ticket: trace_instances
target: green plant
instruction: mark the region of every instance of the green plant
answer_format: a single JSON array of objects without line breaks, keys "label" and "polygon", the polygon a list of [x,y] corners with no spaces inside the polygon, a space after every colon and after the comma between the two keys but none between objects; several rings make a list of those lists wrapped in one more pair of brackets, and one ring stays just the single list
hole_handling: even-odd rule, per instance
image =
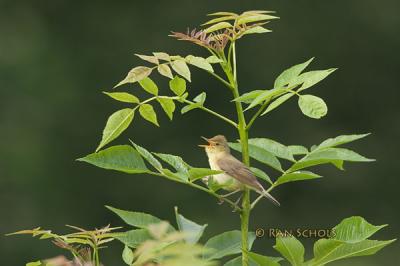
[{"label": "green plant", "polygon": [[[284,258],[278,258],[256,254],[250,250],[255,237],[249,230],[249,224],[251,211],[263,197],[261,196],[251,201],[251,191],[246,187],[243,192],[243,197],[240,205],[219,193],[221,187],[211,181],[205,185],[201,183],[202,179],[222,172],[198,166],[191,166],[179,156],[163,153],[152,152],[132,141],[129,145],[105,146],[114,140],[133,123],[134,117],[138,115],[159,127],[157,116],[153,105],[158,103],[172,121],[177,105],[182,105],[181,113],[185,114],[194,109],[198,109],[216,117],[236,131],[240,142],[229,144],[232,149],[241,152],[243,163],[250,167],[250,158],[259,161],[277,172],[276,178],[270,178],[263,170],[251,167],[251,171],[258,177],[270,184],[267,193],[285,183],[320,178],[321,176],[308,170],[315,165],[330,164],[342,170],[344,162],[365,162],[374,161],[341,146],[348,143],[365,137],[369,134],[344,135],[327,139],[309,149],[300,145],[286,145],[268,138],[249,138],[250,130],[259,117],[268,114],[292,98],[297,97],[300,110],[306,116],[315,119],[323,118],[327,113],[328,109],[323,99],[305,92],[334,72],[334,68],[321,70],[305,71],[313,59],[293,66],[282,72],[270,87],[240,94],[237,69],[237,42],[242,38],[252,35],[270,32],[264,25],[277,18],[273,12],[253,10],[238,14],[230,12],[219,12],[208,15],[214,17],[202,25],[203,29],[183,32],[172,32],[171,36],[201,46],[209,53],[206,57],[173,55],[163,52],[155,52],[151,55],[136,55],[150,66],[135,66],[116,87],[127,84],[137,84],[149,94],[148,99],[140,99],[133,94],[126,92],[105,92],[105,94],[118,101],[126,103],[128,107],[117,111],[108,118],[101,140],[95,152],[77,160],[86,162],[102,168],[124,172],[130,174],[148,174],[165,178],[198,189],[227,203],[240,215],[241,223],[240,231],[228,232],[206,243],[205,247],[210,249],[199,258],[196,248],[191,258],[199,260],[194,265],[212,265],[213,260],[240,253],[241,256],[230,261],[224,265],[280,265],[280,261],[284,259],[293,265],[324,265],[338,259],[373,254],[395,240],[384,241],[368,240],[369,237],[384,226],[373,226],[360,217],[347,218],[334,228],[337,233],[335,237],[318,240],[314,246],[314,258],[308,261],[304,260],[304,246],[294,237],[278,236],[274,247]],[[166,224],[160,225],[163,229],[161,234],[143,247],[139,248],[138,243],[143,244],[143,236],[149,234],[149,225],[161,222],[158,218],[151,216],[123,211],[111,208],[129,224],[139,228],[125,233],[122,237],[116,237],[125,244],[124,261],[131,265],[138,265],[142,262],[157,265],[182,265],[175,261],[163,262],[163,259],[173,257],[174,252],[166,254],[163,249],[169,230]],[[188,84],[191,80],[191,71],[189,67],[193,66],[209,74],[231,93],[232,98],[226,100],[231,101],[236,112],[236,118],[230,118],[217,112],[206,106],[206,91],[192,98]],[[173,238],[173,243],[195,244],[205,227],[184,218],[185,228],[181,231],[197,234],[196,241],[180,236]],[[169,79],[168,90],[162,85],[156,84],[149,76],[156,71],[161,75]],[[285,165],[290,164],[287,168],[282,166],[281,160],[286,161]],[[143,261],[136,262],[140,256],[146,257]],[[220,246],[228,248],[221,251]],[[129,248],[136,248],[135,252]]]}]

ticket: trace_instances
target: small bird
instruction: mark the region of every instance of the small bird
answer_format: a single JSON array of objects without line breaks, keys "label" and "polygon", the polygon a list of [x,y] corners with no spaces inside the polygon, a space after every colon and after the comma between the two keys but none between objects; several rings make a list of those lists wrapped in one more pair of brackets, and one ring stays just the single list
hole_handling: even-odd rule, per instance
[{"label": "small bird", "polygon": [[[280,203],[266,191],[248,167],[240,161],[231,155],[227,140],[224,135],[218,135],[209,139],[202,137],[204,139],[208,142],[208,145],[199,145],[200,147],[204,147],[208,157],[210,168],[214,170],[224,171],[224,173],[213,175],[213,181],[220,185],[222,185],[225,190],[233,192],[226,195],[230,195],[242,190],[247,186],[264,196],[273,202],[275,205],[280,206]],[[204,181],[208,182],[208,178]]]}]

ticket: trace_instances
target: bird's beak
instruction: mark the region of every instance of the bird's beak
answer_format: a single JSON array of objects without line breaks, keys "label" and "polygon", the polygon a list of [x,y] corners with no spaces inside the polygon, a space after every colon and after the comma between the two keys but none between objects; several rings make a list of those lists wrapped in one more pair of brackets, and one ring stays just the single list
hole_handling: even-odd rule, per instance
[{"label": "bird's beak", "polygon": [[208,144],[208,145],[201,144],[203,145],[197,145],[200,147],[204,147],[202,148],[208,147],[213,143],[208,139],[202,136],[200,137],[209,143]]}]

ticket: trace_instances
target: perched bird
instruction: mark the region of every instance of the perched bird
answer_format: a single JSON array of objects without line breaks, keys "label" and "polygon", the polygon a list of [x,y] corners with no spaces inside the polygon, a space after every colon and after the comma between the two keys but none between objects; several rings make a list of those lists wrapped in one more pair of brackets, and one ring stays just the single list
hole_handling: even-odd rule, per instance
[{"label": "perched bird", "polygon": [[[266,191],[248,167],[240,161],[231,155],[227,140],[224,135],[218,135],[209,139],[202,137],[204,139],[208,142],[208,145],[199,145],[200,147],[204,147],[208,157],[210,168],[214,170],[224,171],[224,173],[213,175],[213,181],[220,185],[222,185],[225,190],[234,192],[227,194],[229,195],[244,189],[245,185],[249,187],[272,201],[275,205],[279,206],[281,204]],[[208,182],[208,179],[204,181]]]}]

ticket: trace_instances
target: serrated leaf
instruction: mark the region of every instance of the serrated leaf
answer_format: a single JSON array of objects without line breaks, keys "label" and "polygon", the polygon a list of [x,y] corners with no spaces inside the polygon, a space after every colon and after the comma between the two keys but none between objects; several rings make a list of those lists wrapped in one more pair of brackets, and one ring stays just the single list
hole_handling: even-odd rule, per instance
[{"label": "serrated leaf", "polygon": [[315,243],[314,248],[314,254],[315,258],[308,263],[308,265],[318,266],[321,265],[321,266],[336,260],[359,256],[365,256],[372,255],[379,251],[379,250],[395,241],[395,239],[386,241],[370,240],[364,240],[360,242],[354,243],[350,243],[342,242],[332,239],[320,239]]},{"label": "serrated leaf", "polygon": [[266,138],[253,138],[248,140],[249,144],[256,146],[257,146],[268,151],[278,157],[281,158],[291,161],[295,161],[288,147],[274,140]]},{"label": "serrated leaf", "polygon": [[82,158],[76,159],[79,161],[83,161],[101,168],[120,171],[128,173],[142,173],[149,172],[142,158],[136,150],[132,147],[128,145],[119,145],[110,147],[99,152],[90,154]]},{"label": "serrated leaf", "polygon": [[153,56],[144,55],[138,54],[134,54],[137,56],[143,60],[144,60],[151,63],[156,64],[158,65],[159,63],[159,61],[157,57]]},{"label": "serrated leaf", "polygon": [[135,96],[131,94],[124,92],[102,92],[105,94],[116,100],[121,102],[132,103],[138,103],[140,102],[138,98]]},{"label": "serrated leaf", "polygon": [[146,149],[138,145],[131,140],[130,141],[140,155],[149,163],[156,169],[160,171],[162,168],[162,166],[160,162]]},{"label": "serrated leaf", "polygon": [[165,64],[160,64],[157,68],[158,72],[162,75],[171,79],[173,78],[172,72],[169,66]]},{"label": "serrated leaf", "polygon": [[122,258],[125,263],[125,264],[130,265],[132,265],[132,263],[134,259],[134,254],[132,250],[127,246],[125,244],[125,246],[122,253]]},{"label": "serrated leaf", "polygon": [[298,92],[305,90],[318,83],[324,79],[336,70],[338,70],[335,68],[330,68],[332,69],[322,70],[312,71],[303,73],[293,82],[297,84],[302,84],[302,85],[298,90]]},{"label": "serrated leaf", "polygon": [[175,110],[175,104],[173,100],[169,98],[157,98],[157,100],[160,104],[163,109],[171,121],[173,118],[173,114]]},{"label": "serrated leaf", "polygon": [[172,61],[171,64],[172,69],[178,74],[180,75],[190,82],[191,80],[191,75],[190,70],[187,65],[184,59],[179,59],[178,60]]},{"label": "serrated leaf", "polygon": [[186,90],[186,81],[178,76],[176,76],[171,80],[169,82],[169,86],[172,91],[178,96],[184,95],[183,94]]},{"label": "serrated leaf", "polygon": [[183,161],[183,159],[181,157],[169,154],[157,153],[152,153],[162,160],[170,165],[177,171],[178,175],[182,180],[186,181],[189,179],[189,175],[188,171],[189,167],[187,163]]},{"label": "serrated leaf", "polygon": [[229,16],[224,16],[212,19],[202,24],[202,26],[203,26],[216,23],[223,21],[233,20],[237,17],[236,16],[228,15]]},{"label": "serrated leaf", "polygon": [[322,177],[321,176],[308,171],[298,171],[286,174],[285,174],[278,178],[275,184],[277,186],[285,183],[297,181],[307,180],[314,179]]},{"label": "serrated leaf", "polygon": [[258,177],[266,181],[271,184],[273,184],[273,183],[268,175],[263,171],[259,169],[254,167],[250,167],[251,172],[257,177]]},{"label": "serrated leaf", "polygon": [[204,58],[191,55],[189,55],[185,58],[186,60],[186,62],[197,67],[213,73],[214,72],[213,68],[209,62]]},{"label": "serrated leaf", "polygon": [[378,226],[375,226],[367,222],[363,217],[358,216],[354,216],[342,220],[341,222],[332,229],[335,233],[334,239],[344,242],[350,243],[354,243],[359,242],[368,238],[374,234],[381,229],[387,226],[387,224]]},{"label": "serrated leaf", "polygon": [[302,266],[304,261],[304,254],[305,252],[304,247],[299,240],[292,236],[286,236],[282,237],[277,237],[275,246],[273,246],[274,249],[281,253],[281,255],[287,259],[293,266]]},{"label": "serrated leaf", "polygon": [[303,114],[311,118],[318,119],[326,115],[328,111],[327,105],[325,103],[322,99],[316,96],[312,95],[301,95],[298,100],[298,104]]},{"label": "serrated leaf", "polygon": [[183,215],[179,214],[178,209],[179,208],[175,207],[175,212],[178,229],[182,232],[187,233],[187,234],[184,239],[186,243],[192,244],[196,244],[203,234],[203,233],[208,224],[200,225],[184,217]]},{"label": "serrated leaf", "polygon": [[284,87],[286,85],[293,83],[293,82],[300,74],[311,62],[314,58],[311,58],[311,59],[305,62],[291,67],[280,74],[275,81],[274,86],[275,89]]},{"label": "serrated leaf", "polygon": [[152,238],[147,229],[135,229],[123,233],[119,233],[114,236],[114,237],[125,245],[132,248],[136,248],[145,241],[150,239]]},{"label": "serrated leaf", "polygon": [[127,108],[114,112],[108,119],[106,125],[103,131],[102,138],[101,142],[100,143],[96,149],[96,151],[98,151],[113,140],[117,138],[120,134],[126,130],[131,123],[133,119],[135,113],[134,109]]},{"label": "serrated leaf", "polygon": [[153,52],[153,54],[157,59],[166,61],[170,61],[170,55],[166,54],[168,53],[162,52]]},{"label": "serrated leaf", "polygon": [[280,95],[286,93],[286,89],[274,89],[270,90],[266,90],[258,95],[250,104],[245,110],[245,111],[254,107],[260,104],[269,99]]},{"label": "serrated leaf", "polygon": [[369,133],[365,134],[361,134],[345,135],[338,136],[334,138],[330,138],[325,140],[320,144],[316,148],[316,149],[320,149],[338,146],[344,144],[363,138],[371,134]]},{"label": "serrated leaf", "polygon": [[245,30],[243,34],[259,34],[272,32],[272,31],[261,26],[256,26],[251,28],[250,28],[246,30]]},{"label": "serrated leaf", "polygon": [[278,19],[278,17],[270,15],[263,14],[259,14],[249,15],[245,14],[247,15],[241,16],[239,17],[237,21],[237,25],[244,24],[261,21],[267,20]]},{"label": "serrated leaf", "polygon": [[308,149],[306,147],[299,145],[289,145],[288,147],[289,151],[293,154],[291,155],[301,155],[308,154]]},{"label": "serrated leaf", "polygon": [[223,173],[223,171],[219,171],[206,168],[190,168],[189,171],[189,180],[192,182],[205,177],[212,176],[218,174]]},{"label": "serrated leaf", "polygon": [[267,108],[261,115],[265,115],[265,114],[270,112],[288,100],[293,96],[294,96],[294,93],[288,93],[281,96],[269,104]]},{"label": "serrated leaf", "polygon": [[[207,249],[211,249],[215,251],[209,254],[204,254],[204,258],[208,260],[218,259],[226,256],[241,253],[241,232],[236,230],[232,231],[228,231],[213,237],[208,240],[204,247]],[[249,233],[248,238],[249,248],[250,250],[255,238],[255,233]]]},{"label": "serrated leaf", "polygon": [[207,59],[206,57],[206,61],[210,63],[211,64],[221,63],[224,61],[222,60],[217,57],[213,55],[211,57],[210,55]]},{"label": "serrated leaf", "polygon": [[[129,225],[139,228],[146,229],[151,225],[154,224],[158,224],[162,222],[162,220],[152,215],[140,212],[127,211],[109,206],[105,207],[110,210],[119,216],[123,221]],[[173,228],[171,225],[170,227],[171,231]]]},{"label": "serrated leaf", "polygon": [[127,83],[134,83],[139,81],[145,78],[151,74],[152,70],[151,68],[143,66],[139,66],[130,70],[126,77],[114,87],[114,88]]},{"label": "serrated leaf", "polygon": [[209,33],[213,32],[227,28],[233,27],[232,24],[229,23],[225,21],[221,22],[220,22],[213,25],[205,29],[204,32]]},{"label": "serrated leaf", "polygon": [[[281,165],[279,161],[273,154],[266,150],[254,145],[249,144],[249,153],[250,157],[260,162],[264,163],[281,172],[283,172]],[[239,143],[228,143],[229,147],[237,151],[241,152],[241,144]]]},{"label": "serrated leaf", "polygon": [[158,88],[156,84],[155,84],[153,80],[147,77],[138,82],[140,85],[144,90],[153,95],[158,95]]},{"label": "serrated leaf", "polygon": [[264,90],[253,90],[253,91],[246,93],[245,93],[238,97],[233,100],[234,101],[243,102],[249,104],[253,101],[252,100],[259,96],[260,94],[264,92]]},{"label": "serrated leaf", "polygon": [[156,125],[157,126],[159,126],[157,119],[157,116],[152,105],[148,104],[141,104],[139,108],[139,112],[143,118],[152,123]]}]

